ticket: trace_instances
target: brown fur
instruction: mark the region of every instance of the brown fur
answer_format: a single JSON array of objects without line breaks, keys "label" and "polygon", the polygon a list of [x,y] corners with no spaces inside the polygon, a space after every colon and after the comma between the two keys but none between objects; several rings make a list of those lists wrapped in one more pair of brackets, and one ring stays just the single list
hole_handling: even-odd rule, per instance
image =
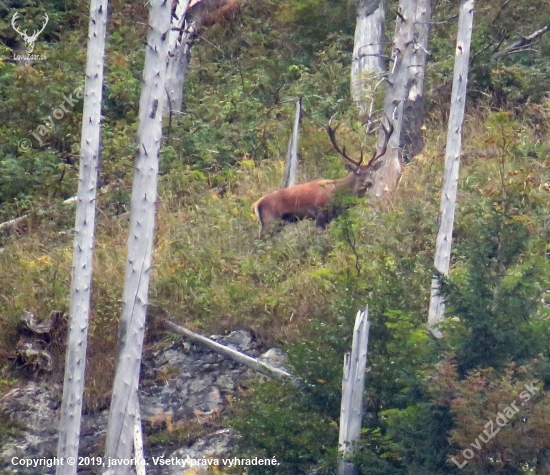
[{"label": "brown fur", "polygon": [[192,0],[189,5],[189,14],[193,21],[196,21],[200,26],[205,27],[215,24],[224,22],[231,18],[236,13],[240,10],[240,3],[244,0]]},{"label": "brown fur", "polygon": [[266,195],[252,205],[252,209],[260,221],[262,228],[260,232],[277,221],[293,222],[305,219],[315,219],[317,227],[324,228],[340,211],[332,198],[337,190],[343,194],[361,197],[372,184],[370,180],[373,168],[369,166],[363,166],[351,172],[345,177],[339,180],[320,179],[283,189],[276,190]]}]

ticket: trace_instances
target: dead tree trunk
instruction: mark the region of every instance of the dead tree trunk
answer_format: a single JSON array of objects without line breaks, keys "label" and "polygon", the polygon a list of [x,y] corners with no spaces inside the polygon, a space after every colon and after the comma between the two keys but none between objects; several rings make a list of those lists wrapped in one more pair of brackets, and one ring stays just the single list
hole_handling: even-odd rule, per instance
[{"label": "dead tree trunk", "polygon": [[344,372],[342,384],[342,395],[339,436],[339,450],[342,456],[338,461],[338,475],[355,475],[357,472],[354,464],[346,460],[353,455],[360,438],[360,433],[362,425],[363,405],[363,397],[368,347],[368,337],[370,325],[368,318],[368,308],[364,311],[359,311],[356,318],[354,329],[351,355],[347,352],[344,359]]},{"label": "dead tree trunk", "polygon": [[383,55],[385,12],[385,0],[358,0],[357,11],[357,16],[351,72],[350,90],[352,99],[359,109],[359,117],[363,119],[369,115],[369,104],[373,97],[375,84],[385,75],[385,67]]},{"label": "dead tree trunk", "polygon": [[190,60],[190,48],[189,41],[194,32],[194,22],[188,23],[188,14],[189,0],[177,0],[172,17],[172,24],[168,39],[169,45],[169,53],[166,76],[166,89],[168,99],[165,104],[166,113],[182,112],[183,100],[183,90],[187,68]]},{"label": "dead tree trunk", "polygon": [[[414,156],[421,152],[424,146],[422,131],[424,102],[423,95],[424,79],[428,50],[431,15],[431,7],[430,0],[401,0],[398,12],[392,55],[393,63],[390,70],[384,106],[384,111],[387,116],[393,118],[395,129],[380,167],[376,173],[372,193],[379,198],[394,191],[401,176],[403,163],[410,161]],[[384,137],[382,133],[379,137],[379,145],[383,142]]]},{"label": "dead tree trunk", "polygon": [[[153,240],[157,193],[159,154],[162,136],[162,114],[165,98],[165,78],[168,55],[168,43],[167,38],[170,27],[170,4],[163,0],[151,0],[149,24],[142,89],[139,108],[138,145],[132,190],[128,250],[123,297],[123,306],[119,330],[119,350],[108,424],[105,459],[131,459],[136,407],[133,401],[137,394],[145,323],[153,248]],[[116,475],[130,473],[130,467],[119,467]]]},{"label": "dead tree trunk", "polygon": [[301,107],[302,101],[300,97],[296,103],[296,109],[293,130],[289,143],[287,158],[285,166],[283,182],[283,189],[294,185],[296,181],[296,177],[298,160],[298,150],[299,128],[301,117]]},{"label": "dead tree trunk", "polygon": [[[86,73],[81,142],[81,152],[77,198],[70,307],[70,321],[65,366],[64,382],[58,440],[57,457],[65,460],[69,457],[78,460],[78,453],[85,373],[86,351],[92,280],[92,270],[95,233],[95,218],[100,145],[100,134],[103,76],[108,0],[92,0],[90,6],[89,38],[87,52]],[[56,475],[76,475],[77,465],[64,464],[56,467]]]},{"label": "dead tree trunk", "polygon": [[[444,177],[440,209],[440,225],[436,241],[436,246],[434,266],[438,272],[444,275],[448,275],[451,254],[452,238],[459,173],[462,133],[462,128],[466,99],[470,46],[473,25],[474,5],[474,0],[462,0],[460,8],[456,51],[446,150]],[[440,331],[433,326],[442,320],[445,306],[443,297],[439,293],[439,281],[436,274],[432,280],[428,320],[428,327],[436,337],[441,337]]]},{"label": "dead tree trunk", "polygon": [[239,9],[239,0],[175,0],[176,4],[174,9],[170,42],[170,50],[167,68],[167,93],[169,100],[166,106],[166,112],[172,114],[183,111],[183,92],[186,73],[191,57],[191,49],[193,41],[198,34],[198,30],[203,26],[214,23],[223,17]]}]

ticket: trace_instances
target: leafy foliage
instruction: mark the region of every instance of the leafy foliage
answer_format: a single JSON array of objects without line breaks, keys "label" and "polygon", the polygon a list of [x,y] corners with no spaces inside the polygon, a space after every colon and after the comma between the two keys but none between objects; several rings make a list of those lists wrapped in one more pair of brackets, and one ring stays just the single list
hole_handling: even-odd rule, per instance
[{"label": "leafy foliage", "polygon": [[[473,371],[463,380],[457,380],[457,373],[451,361],[447,360],[440,364],[437,377],[433,379],[431,387],[439,402],[449,407],[454,421],[454,426],[450,432],[451,442],[457,446],[457,450],[454,454],[455,464],[461,465],[467,461],[463,469],[464,473],[481,474],[496,471],[509,475],[523,473],[526,469],[540,469],[541,462],[548,445],[548,425],[550,409],[548,396],[542,389],[543,383],[539,378],[547,379],[548,363],[547,358],[538,358],[523,367],[512,363],[500,374],[491,369]],[[468,453],[465,458],[458,449],[467,448],[475,453],[474,459]]]},{"label": "leafy foliage", "polygon": [[[548,14],[548,1],[487,2],[477,7],[462,170],[452,270],[446,285],[448,315],[444,342],[433,342],[425,332],[426,309],[431,276],[445,132],[454,48],[456,2],[436,2],[427,79],[427,150],[410,164],[391,203],[352,199],[343,214],[321,235],[307,221],[289,226],[270,239],[256,239],[257,228],[249,206],[264,193],[279,186],[296,97],[302,97],[305,112],[300,131],[300,180],[343,176],[343,167],[331,151],[323,126],[335,112],[350,124],[339,129],[349,150],[358,151],[365,140],[348,94],[355,4],[328,0],[245,2],[231,19],[207,27],[196,41],[186,83],[184,113],[171,118],[163,151],[151,300],[187,326],[215,332],[245,326],[269,343],[283,346],[302,385],[253,384],[235,405],[234,425],[243,436],[237,455],[277,457],[281,465],[262,469],[262,473],[334,473],[337,451],[341,361],[349,349],[354,313],[368,303],[371,327],[362,442],[355,459],[361,474],[459,474],[451,458],[470,446],[497,408],[508,403],[526,380],[539,379],[548,385],[548,249],[550,233],[549,101],[548,36],[525,51],[495,59],[492,54],[515,41],[514,34],[529,35]],[[2,10],[0,52],[0,212],[3,221],[30,211],[29,219],[12,235],[0,236],[1,349],[11,349],[20,312],[30,308],[40,315],[67,308],[70,276],[72,210],[56,202],[76,192],[81,103],[77,101],[61,119],[52,121],[53,113],[84,81],[87,5],[66,1],[26,2],[19,10],[31,19],[47,11],[51,20],[36,48],[49,58],[23,68],[10,58],[18,39],[8,22],[15,9]],[[109,191],[100,196],[86,402],[89,411],[103,406],[110,388],[123,271],[126,225],[146,22],[146,6],[116,1],[111,6],[104,96],[101,182]],[[526,409],[527,422],[516,419],[464,467],[465,473],[521,473],[545,455],[547,402],[544,396]],[[40,141],[31,134],[49,124]],[[393,30],[393,15],[387,15],[388,31]],[[183,441],[191,437],[186,429],[177,439]],[[24,138],[32,140],[30,149],[21,146]]]},{"label": "leafy foliage", "polygon": [[512,361],[524,361],[545,350],[544,335],[548,335],[549,328],[547,320],[541,319],[542,315],[538,315],[540,299],[549,276],[549,266],[545,260],[540,260],[537,252],[525,253],[529,240],[529,234],[523,223],[490,209],[486,218],[477,216],[473,231],[477,235],[470,243],[462,242],[457,251],[462,254],[467,262],[466,268],[461,272],[455,274],[446,291],[449,313],[459,319],[456,327],[458,344],[456,348],[460,373],[464,374],[471,369],[485,366],[500,368]]},{"label": "leafy foliage", "polygon": [[545,350],[544,337],[549,330],[548,310],[541,308],[541,297],[546,290],[550,269],[546,254],[547,244],[540,237],[540,228],[534,220],[537,215],[545,215],[546,211],[534,193],[529,193],[530,184],[523,172],[519,172],[511,162],[514,156],[522,154],[520,139],[521,135],[516,132],[518,125],[510,121],[507,114],[496,114],[487,122],[494,134],[491,139],[497,146],[499,167],[498,172],[500,183],[495,187],[490,186],[485,197],[472,202],[466,209],[461,225],[469,228],[457,244],[455,252],[463,264],[453,274],[445,289],[450,314],[456,317],[456,348],[459,372],[463,375],[471,369],[482,367],[502,368],[512,361],[525,361]]}]

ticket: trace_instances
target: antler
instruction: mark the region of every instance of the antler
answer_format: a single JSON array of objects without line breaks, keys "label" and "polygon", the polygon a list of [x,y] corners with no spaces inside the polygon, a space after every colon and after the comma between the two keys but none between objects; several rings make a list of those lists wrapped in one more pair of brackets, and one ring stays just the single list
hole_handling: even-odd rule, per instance
[{"label": "antler", "polygon": [[384,114],[389,126],[387,129],[382,120],[381,125],[384,131],[385,138],[382,146],[380,150],[375,149],[372,157],[367,165],[371,165],[379,158],[383,156],[386,152],[388,143],[391,136],[394,130],[393,124],[386,114]]},{"label": "antler", "polygon": [[19,16],[19,12],[15,12],[12,18],[11,25],[15,31],[21,35],[25,41],[33,41],[37,39],[40,34],[44,30],[48,23],[49,19],[48,15],[45,12],[45,20],[44,24],[40,30],[35,32],[30,36],[27,35],[27,30],[22,31],[18,29],[15,23],[16,20]]},{"label": "antler", "polygon": [[361,159],[358,161],[353,159],[346,154],[345,149],[341,149],[337,143],[335,135],[336,131],[340,125],[340,123],[334,127],[331,127],[331,122],[333,117],[329,121],[326,127],[326,129],[332,144],[336,151],[343,157],[349,161],[357,167],[359,167],[363,160],[363,155],[361,151]]},{"label": "antler", "polygon": [[26,30],[23,32],[20,31],[17,27],[15,23],[16,19],[18,18],[19,14],[20,13],[16,12],[15,13],[12,18],[11,25],[15,31],[21,35],[21,36],[26,37]]},{"label": "antler", "polygon": [[45,20],[44,24],[42,27],[39,31],[35,31],[31,37],[31,40],[36,40],[42,31],[44,31],[44,30],[48,23],[49,19],[48,15],[45,13],[44,12]]}]

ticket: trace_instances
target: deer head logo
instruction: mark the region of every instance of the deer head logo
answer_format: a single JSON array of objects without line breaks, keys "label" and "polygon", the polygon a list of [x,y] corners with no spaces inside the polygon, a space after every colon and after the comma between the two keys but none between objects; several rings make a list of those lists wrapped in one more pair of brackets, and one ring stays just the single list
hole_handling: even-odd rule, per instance
[{"label": "deer head logo", "polygon": [[44,14],[45,18],[44,24],[40,30],[36,30],[32,35],[28,35],[26,30],[22,31],[18,29],[16,25],[16,21],[20,13],[15,12],[12,18],[11,24],[14,30],[21,36],[25,43],[27,53],[30,54],[32,53],[37,39],[40,34],[45,28],[49,20],[48,14]]}]

